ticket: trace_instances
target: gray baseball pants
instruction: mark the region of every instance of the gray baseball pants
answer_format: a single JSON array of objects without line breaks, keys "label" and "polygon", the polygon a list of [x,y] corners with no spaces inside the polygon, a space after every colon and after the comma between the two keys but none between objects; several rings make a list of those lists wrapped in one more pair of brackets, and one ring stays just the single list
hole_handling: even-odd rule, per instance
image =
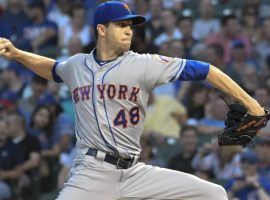
[{"label": "gray baseball pants", "polygon": [[76,158],[70,171],[68,180],[65,184],[57,199],[58,200],[123,200],[228,200],[227,194],[223,187],[218,185],[201,179],[195,176],[189,174],[167,169],[152,166],[139,163],[127,169],[117,169],[116,166],[96,158],[89,156],[85,156],[86,150],[78,149]]}]

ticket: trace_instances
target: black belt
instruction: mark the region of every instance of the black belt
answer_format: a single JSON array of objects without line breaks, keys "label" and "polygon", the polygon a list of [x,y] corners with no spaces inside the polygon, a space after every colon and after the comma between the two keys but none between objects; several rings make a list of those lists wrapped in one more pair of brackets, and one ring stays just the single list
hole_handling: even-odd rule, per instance
[{"label": "black belt", "polygon": [[[117,169],[126,169],[130,168],[133,165],[134,159],[135,158],[131,159],[127,159],[121,158],[111,155],[107,153],[106,154],[104,158],[104,161],[114,165],[116,165]],[[89,148],[87,152],[86,151],[86,155],[88,155],[96,158],[99,150],[95,149]],[[136,160],[136,162],[134,164],[138,162]]]}]

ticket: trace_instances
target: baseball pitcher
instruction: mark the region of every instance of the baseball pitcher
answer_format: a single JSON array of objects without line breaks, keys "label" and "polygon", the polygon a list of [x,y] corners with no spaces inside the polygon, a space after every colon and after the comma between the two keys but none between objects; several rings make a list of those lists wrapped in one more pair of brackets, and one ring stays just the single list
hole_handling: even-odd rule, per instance
[{"label": "baseball pitcher", "polygon": [[72,95],[75,111],[77,147],[77,153],[67,181],[57,199],[62,200],[72,200],[76,199],[85,200],[147,199],[174,200],[228,200],[225,190],[220,186],[198,178],[192,175],[176,171],[151,166],[138,162],[141,147],[139,143],[144,124],[147,102],[150,91],[157,86],[172,81],[206,80],[221,91],[233,97],[244,105],[250,115],[259,116],[266,114],[264,109],[234,82],[230,78],[215,67],[207,63],[179,58],[172,58],[159,55],[141,54],[130,51],[132,32],[131,27],[144,22],[145,18],[131,13],[127,5],[118,1],[109,1],[98,5],[94,17],[94,29],[96,33],[97,41],[96,48],[88,54],[78,54],[71,57],[66,61],[61,62],[17,49],[8,39],[0,38],[0,53],[6,58],[16,60],[44,78],[66,83]]}]

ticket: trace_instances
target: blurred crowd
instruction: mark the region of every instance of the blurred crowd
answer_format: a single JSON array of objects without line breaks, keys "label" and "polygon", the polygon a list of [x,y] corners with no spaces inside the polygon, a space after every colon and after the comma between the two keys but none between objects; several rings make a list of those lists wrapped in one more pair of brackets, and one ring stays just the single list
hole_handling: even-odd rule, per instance
[{"label": "blurred crowd", "polygon": [[[228,108],[221,95],[229,102],[233,100],[217,91],[206,82],[175,82],[158,87],[150,94],[144,131],[141,141],[142,152],[140,160],[145,163],[190,173],[207,180],[223,185],[231,199],[248,200],[270,200],[270,124],[261,131],[261,136],[254,141],[254,147],[228,147],[220,148],[217,143],[217,134],[222,132]],[[230,76],[265,108],[269,108],[270,102],[270,0],[124,0],[134,13],[145,16],[147,20],[145,24],[134,28],[132,50],[141,53],[161,54],[165,56],[199,60],[211,63]],[[19,199],[52,199],[62,187],[72,163],[75,152],[74,114],[71,96],[65,84],[57,84],[37,76],[20,64],[0,58],[0,200]],[[105,0],[0,0],[0,36],[10,39],[18,48],[56,59],[61,61],[77,53],[89,53],[95,46],[95,39],[92,26],[92,17],[96,6]]]}]

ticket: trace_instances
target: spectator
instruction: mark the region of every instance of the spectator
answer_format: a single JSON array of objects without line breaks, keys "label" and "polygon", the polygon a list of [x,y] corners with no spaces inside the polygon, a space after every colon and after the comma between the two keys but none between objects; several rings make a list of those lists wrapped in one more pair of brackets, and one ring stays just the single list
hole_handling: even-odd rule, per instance
[{"label": "spectator", "polygon": [[11,64],[7,68],[2,71],[2,83],[6,91],[10,91],[16,93],[18,97],[22,97],[22,95],[23,91],[26,86],[26,82],[19,76],[19,69],[17,68],[15,63],[9,63]]},{"label": "spectator", "polygon": [[58,29],[56,24],[46,19],[46,9],[44,3],[41,1],[37,1],[30,4],[31,13],[30,11],[29,13],[30,17],[32,21],[32,24],[23,28],[23,37],[25,41],[25,47],[24,49],[28,50],[32,50],[33,52],[52,57],[56,57],[56,51],[55,47],[57,46],[57,35]]},{"label": "spectator", "polygon": [[[254,93],[254,97],[260,104],[261,105],[267,109],[269,109],[270,107],[270,98],[269,89],[268,87],[263,85],[264,86],[258,86],[255,91]],[[261,128],[260,134],[264,135],[265,136],[269,136],[270,138],[270,123],[268,123],[267,126],[262,129]]]},{"label": "spectator", "polygon": [[213,63],[213,65],[218,67],[218,68],[224,72],[228,69],[226,69],[226,64],[224,62],[224,50],[222,46],[218,44],[212,44],[207,47],[207,56],[206,58],[207,62],[212,63]]},{"label": "spectator", "polygon": [[22,160],[22,154],[21,150],[19,146],[15,144],[13,144],[8,135],[7,129],[8,125],[3,119],[1,119],[0,124],[0,184],[1,190],[0,195],[0,199],[11,198],[11,194],[16,192],[12,189],[17,187],[18,181],[20,179],[22,172],[22,166],[21,168]]},{"label": "spectator", "polygon": [[236,18],[235,14],[233,14],[231,10],[225,10],[221,19],[221,23],[222,27],[220,32],[214,34],[209,36],[205,39],[205,43],[208,45],[213,44],[218,44],[222,46],[224,50],[224,59],[225,63],[228,63],[231,59],[231,46],[233,41],[236,40],[240,40],[244,45],[245,52],[247,56],[249,56],[251,52],[251,44],[248,37],[245,36],[240,33],[240,25],[237,18]]},{"label": "spectator", "polygon": [[267,60],[266,67],[269,68],[269,69],[266,69],[268,70],[263,74],[267,75],[264,77],[266,78],[262,80],[265,81],[262,83],[266,85],[265,86],[270,90],[270,73],[269,75],[267,71],[269,70],[270,70],[270,58],[270,54],[267,58]]},{"label": "spectator", "polygon": [[49,107],[45,106],[37,106],[33,112],[31,117],[30,124],[28,131],[33,136],[37,137],[41,145],[41,155],[42,157],[40,167],[41,191],[45,192],[52,191],[57,185],[57,179],[55,176],[56,170],[58,170],[58,160],[60,153],[60,145],[58,140],[58,136],[53,132],[53,115]]},{"label": "spectator", "polygon": [[149,5],[148,1],[142,0],[137,0],[135,4],[134,2],[134,6],[136,14],[144,16],[148,22],[150,20],[151,16],[149,9]]},{"label": "spectator", "polygon": [[53,99],[54,97],[53,101],[57,101],[58,102],[59,100],[59,103],[61,99],[60,92],[60,87],[62,86],[61,84],[57,84],[57,83],[51,80],[48,81],[48,85],[47,89],[48,93],[44,95],[40,98],[39,99],[37,102],[38,103],[40,101],[42,101],[42,98],[46,98],[48,96],[52,97]]},{"label": "spectator", "polygon": [[208,90],[203,84],[199,83],[197,83],[190,85],[190,86],[187,90],[187,91],[186,95],[182,95],[186,97],[186,99],[183,99],[183,101],[186,105],[188,114],[188,118],[201,119],[205,117],[205,111],[204,106],[207,100],[208,94]]},{"label": "spectator", "polygon": [[168,56],[169,54],[168,55],[169,51],[169,41],[165,42],[164,42],[158,47],[159,53],[159,54],[164,53],[161,55],[165,55]]},{"label": "spectator", "polygon": [[4,83],[5,81],[3,79],[3,71],[5,70],[1,69],[0,70],[0,96],[1,94],[5,89]]},{"label": "spectator", "polygon": [[253,44],[257,44],[255,43],[259,40],[260,34],[260,30],[258,25],[259,23],[258,8],[251,6],[246,5],[246,6],[243,7],[241,11],[241,20],[242,28],[241,30],[243,35],[247,36]]},{"label": "spectator", "polygon": [[247,93],[248,92],[251,96],[254,96],[254,94],[258,86],[259,82],[259,76],[257,74],[257,70],[253,67],[248,65],[244,70],[243,68],[243,75],[242,79],[244,84],[243,87]]},{"label": "spectator", "polygon": [[66,52],[62,52],[62,57],[61,57],[57,60],[64,60],[71,56],[75,55],[75,54],[83,52],[83,45],[79,37],[77,36],[72,36],[69,40],[67,47]]},{"label": "spectator", "polygon": [[180,0],[163,0],[162,3],[163,1],[164,8],[168,9],[172,9],[176,11],[182,10],[184,6],[184,1]]},{"label": "spectator", "polygon": [[69,15],[68,15],[71,9],[71,5],[70,1],[66,0],[56,0],[52,7],[52,9],[48,12],[47,17],[49,20],[57,24],[57,25],[60,30],[69,23],[71,19],[70,19]]},{"label": "spectator", "polygon": [[2,14],[6,8],[7,4],[7,0],[1,0],[0,3],[0,15],[2,15]]},{"label": "spectator", "polygon": [[261,176],[257,173],[258,161],[257,157],[256,156],[253,152],[244,152],[241,156],[241,167],[243,171],[243,176],[239,177],[232,178],[226,185],[225,188],[228,192],[228,196],[231,198],[237,198],[245,200],[251,199],[258,200],[266,200],[270,199],[270,187],[269,180],[265,177]]},{"label": "spectator", "polygon": [[207,52],[207,46],[206,44],[202,42],[197,42],[199,43],[196,43],[193,47],[191,51],[191,54],[192,58],[196,60],[207,61],[207,55],[206,50]]},{"label": "spectator", "polygon": [[133,32],[133,40],[131,46],[132,51],[134,51],[140,53],[146,53],[148,52],[154,54],[158,52],[158,47],[151,43],[146,40],[146,31],[144,27],[137,27]]},{"label": "spectator", "polygon": [[12,34],[12,32],[10,28],[6,23],[2,22],[1,17],[0,20],[0,26],[1,28],[0,37],[10,38]]},{"label": "spectator", "polygon": [[256,69],[255,72],[254,76],[256,76],[256,71],[259,71],[259,67],[255,66],[254,63],[249,60],[245,51],[245,47],[243,42],[239,40],[233,40],[232,43],[231,60],[228,66],[226,71],[229,76],[233,78],[236,82],[245,88],[246,88],[245,85],[248,84],[243,79],[247,78],[244,75],[244,74],[248,68],[252,68]]},{"label": "spectator", "polygon": [[3,107],[3,112],[5,112],[5,114],[8,114],[15,111],[20,111],[19,107],[18,106],[18,100],[19,98],[16,93],[9,91],[5,91],[5,93],[4,91],[0,97],[0,103]]},{"label": "spectator", "polygon": [[270,6],[269,8],[269,3],[268,1],[254,0],[247,0],[245,1],[244,2],[244,6],[255,8],[257,11],[258,9],[259,18],[261,19],[269,17],[269,12]]},{"label": "spectator", "polygon": [[226,103],[220,97],[215,94],[214,95],[213,92],[205,106],[205,109],[206,113],[205,117],[199,120],[197,128],[198,128],[198,132],[202,134],[206,134],[213,135],[224,129],[225,127],[224,121],[225,121],[228,108],[227,107]]},{"label": "spectator", "polygon": [[151,20],[152,20],[156,17],[160,17],[160,15],[162,11],[163,9],[164,11],[163,1],[161,0],[150,0],[149,3],[149,7],[151,16]]},{"label": "spectator", "polygon": [[[239,10],[243,5],[243,3],[247,0],[243,1],[227,0],[216,0],[218,1],[213,1],[213,2],[215,6],[215,13],[216,13],[218,17],[222,16],[224,12],[228,12],[226,11],[230,10],[235,13],[237,13]],[[250,0],[252,1],[254,0],[252,0]],[[256,1],[258,0],[255,0]]]},{"label": "spectator", "polygon": [[168,42],[168,55],[171,57],[177,57],[182,58],[186,57],[185,51],[184,50],[184,46],[182,42],[182,41],[175,39]]},{"label": "spectator", "polygon": [[53,122],[52,124],[53,117],[50,109],[46,106],[39,106],[37,107],[36,107],[31,116],[31,119],[30,124],[28,128],[29,133],[34,136],[38,138],[41,144],[41,149],[45,151],[46,150],[50,149],[52,145],[51,143],[52,139],[52,128]]},{"label": "spectator", "polygon": [[20,107],[21,108],[27,113],[32,113],[36,103],[37,103],[38,99],[42,97],[42,96],[46,94],[48,85],[48,81],[45,79],[37,75],[35,75],[32,80],[31,84],[26,87],[23,92],[23,97],[20,101],[19,103]]},{"label": "spectator", "polygon": [[23,159],[24,163],[22,167],[23,171],[28,173],[28,172],[37,167],[40,159],[40,151],[41,149],[40,144],[37,138],[29,134],[27,134],[25,121],[23,117],[20,113],[16,112],[12,112],[14,113],[10,113],[7,117],[8,130],[9,134],[11,137],[14,144],[18,144],[21,148],[23,153]]},{"label": "spectator", "polygon": [[197,170],[198,169],[202,171],[211,171],[214,173],[214,177],[219,180],[232,178],[237,177],[242,175],[242,172],[240,166],[240,152],[242,151],[241,147],[235,146],[222,147],[222,148],[218,147],[216,143],[205,143],[195,156],[192,162],[192,166]]},{"label": "spectator", "polygon": [[[0,199],[7,199],[11,198],[11,188],[7,183],[3,181],[2,176],[2,174],[0,174]],[[2,149],[7,136],[6,130],[7,126],[6,122],[1,119],[0,122],[0,152],[2,152]],[[1,161],[0,169],[2,169],[2,157],[0,157]]]},{"label": "spectator", "polygon": [[270,182],[270,137],[268,132],[268,135],[262,135],[261,137],[257,138],[257,140],[255,143],[255,152],[258,159],[258,166],[257,170],[259,174],[263,177],[266,177]]},{"label": "spectator", "polygon": [[146,27],[146,38],[147,42],[154,44],[155,39],[163,32],[161,17],[162,16],[154,16],[156,17],[152,17],[151,21],[145,23],[147,24]]},{"label": "spectator", "polygon": [[270,17],[270,5],[268,1],[258,1],[259,13],[258,11],[260,19],[264,19],[265,18]]},{"label": "spectator", "polygon": [[265,62],[263,62],[261,66],[262,66],[261,69],[259,76],[260,76],[260,80],[259,84],[263,85],[262,84],[267,86],[267,88],[270,88],[268,85],[268,82],[266,82],[270,80],[269,78],[270,76],[270,54],[268,55],[267,56]]},{"label": "spectator", "polygon": [[2,23],[3,25],[3,30],[5,26],[6,28],[6,34],[10,36],[8,37],[14,42],[16,46],[21,47],[22,37],[22,31],[24,27],[30,24],[30,21],[28,17],[25,12],[25,6],[26,8],[25,2],[27,1],[15,0],[9,0],[7,5],[7,9],[0,18],[1,30],[0,36],[3,32],[2,31]]},{"label": "spectator", "polygon": [[40,162],[40,153],[41,149],[40,144],[38,140],[35,136],[30,135],[26,133],[25,121],[22,115],[17,112],[13,112],[7,116],[8,132],[12,139],[12,142],[20,147],[23,156],[22,171],[24,175],[20,180],[20,190],[22,199],[36,199],[38,194],[35,194],[33,188],[37,188],[37,182],[36,180],[38,176],[38,169]]},{"label": "spectator", "polygon": [[266,62],[267,55],[269,55],[270,49],[270,18],[267,18],[263,20],[261,30],[261,38],[257,43],[255,47],[257,53],[259,57],[262,62]]},{"label": "spectator", "polygon": [[73,5],[72,13],[72,17],[70,23],[68,24],[60,30],[60,38],[59,45],[60,47],[65,49],[66,48],[68,44],[70,39],[74,36],[77,36],[81,41],[83,46],[84,46],[88,45],[91,41],[92,40],[90,27],[87,23],[86,25],[86,13],[84,7],[80,4],[77,4]]},{"label": "spectator", "polygon": [[[141,138],[141,146],[142,150],[140,156],[140,160],[141,162],[149,164],[154,166],[165,167],[165,163],[163,160],[156,157],[157,150],[155,149],[155,145],[153,141],[152,142],[153,137],[156,139],[159,137],[158,134],[154,133],[152,136],[152,133],[144,135]],[[161,136],[162,140],[164,139]]]},{"label": "spectator", "polygon": [[75,147],[69,152],[71,153],[62,154],[60,158],[60,161],[61,167],[60,171],[58,175],[58,190],[61,190],[64,185],[64,184],[66,180],[67,175],[68,177],[68,173],[72,166],[72,164],[76,154],[76,149]]},{"label": "spectator", "polygon": [[215,178],[214,180],[214,175],[212,171],[210,170],[206,170],[196,169],[194,175],[198,177],[207,181],[208,181],[214,182]]},{"label": "spectator", "polygon": [[176,17],[173,12],[172,10],[163,10],[160,15],[161,17],[161,24],[164,30],[154,41],[154,44],[158,46],[164,42],[170,41],[172,39],[182,39],[182,34],[180,30],[176,27]]},{"label": "spectator", "polygon": [[196,36],[193,31],[193,23],[192,12],[189,10],[184,10],[181,15],[178,22],[178,26],[182,34],[182,36],[181,40],[183,44],[185,52],[186,57],[187,59],[191,59],[191,51],[194,45],[198,42],[196,38]]},{"label": "spectator", "polygon": [[201,0],[199,6],[198,5],[200,14],[199,18],[195,20],[194,25],[194,32],[196,35],[198,40],[202,40],[209,35],[220,31],[220,23],[218,19],[213,18],[214,13],[214,9],[213,4],[211,0]]},{"label": "spectator", "polygon": [[197,151],[198,133],[195,127],[189,126],[183,126],[179,135],[179,141],[181,145],[181,149],[179,153],[169,160],[169,162],[167,166],[170,170],[171,169],[188,173],[193,173],[195,172],[191,164],[192,161]]},{"label": "spectator", "polygon": [[[167,52],[170,57],[176,57],[183,58],[185,57],[185,53],[183,43],[179,40],[178,40],[175,39],[168,42],[168,48]],[[180,92],[185,91],[182,89],[186,87],[184,86],[183,88],[182,86],[187,84],[188,85],[191,83],[187,82],[182,82],[178,81],[180,82],[173,82],[172,84],[174,87],[174,92],[175,90],[174,97],[178,98]],[[165,86],[160,86],[163,87]],[[166,85],[168,85],[167,83]]]},{"label": "spectator", "polygon": [[269,89],[265,86],[260,86],[256,88],[255,92],[254,97],[259,103],[261,105],[266,108],[270,108],[270,93]]},{"label": "spectator", "polygon": [[[48,94],[43,96],[37,101],[37,105],[40,106],[46,106],[49,108],[52,115],[51,124],[52,122],[52,133],[54,142],[58,144],[59,147],[61,152],[65,152],[65,151],[69,152],[73,146],[72,142],[72,138],[74,133],[74,124],[71,118],[65,113],[64,113],[62,108],[60,104],[52,95]],[[49,155],[48,156],[53,152],[49,151]]]},{"label": "spectator", "polygon": [[149,98],[148,104],[147,115],[145,122],[144,131],[146,133],[151,132],[155,132],[159,133],[165,137],[172,137],[177,138],[179,134],[181,127],[181,125],[185,123],[186,119],[186,111],[184,107],[180,103],[173,99],[167,96],[156,96],[152,93]]},{"label": "spectator", "polygon": [[[247,0],[244,2],[244,6],[250,7],[254,7],[255,9],[259,9],[260,5],[260,0]],[[261,5],[263,5],[262,3]]]}]

